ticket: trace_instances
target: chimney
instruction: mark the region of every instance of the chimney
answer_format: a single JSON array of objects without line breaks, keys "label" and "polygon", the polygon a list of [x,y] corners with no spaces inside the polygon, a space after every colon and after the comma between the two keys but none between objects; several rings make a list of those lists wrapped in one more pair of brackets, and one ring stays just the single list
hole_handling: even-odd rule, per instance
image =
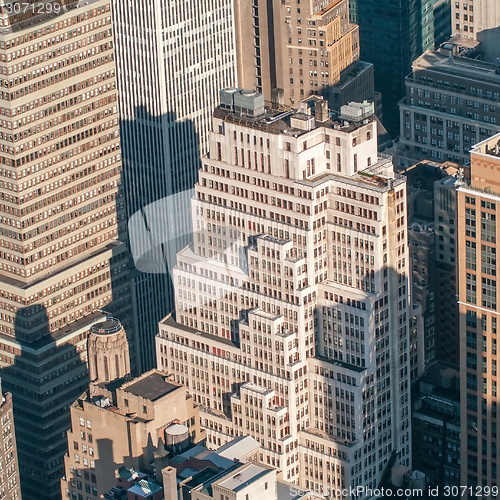
[{"label": "chimney", "polygon": [[162,470],[163,482],[164,500],[177,500],[178,496],[177,497],[177,492],[176,469],[173,467],[167,467]]},{"label": "chimney", "polygon": [[285,102],[284,97],[284,90],[280,88],[275,88],[271,90],[271,101],[273,105],[280,106],[284,106]]},{"label": "chimney", "polygon": [[323,99],[324,100],[316,100],[315,103],[315,120],[320,123],[325,122],[329,119],[329,114],[328,103],[327,101]]}]

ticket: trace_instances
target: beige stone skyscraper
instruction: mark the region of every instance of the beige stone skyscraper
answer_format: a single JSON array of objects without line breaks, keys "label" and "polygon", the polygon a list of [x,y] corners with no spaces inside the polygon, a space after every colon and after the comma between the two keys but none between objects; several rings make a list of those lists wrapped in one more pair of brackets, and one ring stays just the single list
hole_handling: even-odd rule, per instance
[{"label": "beige stone skyscraper", "polygon": [[500,381],[498,374],[498,324],[497,259],[500,229],[497,217],[500,206],[500,133],[475,145],[471,151],[470,183],[457,189],[458,230],[458,278],[460,326],[461,446],[461,483],[470,486],[494,486],[498,484],[498,388]]},{"label": "beige stone skyscraper", "polygon": [[334,498],[346,487],[375,487],[394,462],[411,467],[409,336],[410,305],[408,275],[410,271],[406,217],[406,180],[394,173],[391,160],[377,155],[377,124],[369,105],[344,106],[340,119],[331,121],[325,101],[317,100],[313,116],[308,108],[288,112],[265,108],[262,94],[232,89],[221,92],[221,105],[214,114],[210,157],[204,157],[193,203],[194,244],[179,252],[174,273],[176,304],[175,316],[168,316],[160,323],[157,344],[158,367],[184,383],[201,407],[202,424],[207,430],[209,447],[217,448],[235,436],[249,434],[262,444],[261,461],[278,468],[283,478],[307,488],[329,490]]},{"label": "beige stone skyscraper", "polygon": [[343,75],[342,84],[331,96],[330,103],[334,105],[335,95],[346,104],[347,100],[356,101],[373,98],[373,68],[371,64],[361,63],[355,67],[350,65],[359,60],[359,27],[349,21],[349,0],[316,0],[307,2],[259,0],[237,0],[236,27],[238,50],[238,80],[240,85],[246,88],[255,88],[264,93],[266,100],[271,100],[272,89],[278,88],[283,90],[282,102],[287,105],[295,104],[305,97],[324,92],[328,87],[341,83],[341,73],[349,67],[350,76]]},{"label": "beige stone skyscraper", "polygon": [[112,25],[109,0],[13,3],[0,0],[0,334],[1,372],[5,387],[13,394],[22,488],[25,498],[57,498],[60,494],[59,481],[63,471],[63,457],[66,447],[64,432],[69,426],[69,406],[83,391],[88,381],[86,361],[86,338],[90,325],[102,316],[101,309],[112,311],[127,324],[129,293],[126,245],[119,240],[125,232],[123,199],[120,191],[121,163]]}]

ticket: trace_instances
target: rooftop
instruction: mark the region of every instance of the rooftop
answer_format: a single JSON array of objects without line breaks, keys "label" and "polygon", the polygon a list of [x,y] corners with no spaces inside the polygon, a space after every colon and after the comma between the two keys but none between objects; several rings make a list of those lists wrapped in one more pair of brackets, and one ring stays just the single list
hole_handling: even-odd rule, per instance
[{"label": "rooftop", "polygon": [[478,143],[471,147],[471,153],[475,153],[484,154],[500,158],[500,133],[493,136]]},{"label": "rooftop", "polygon": [[269,394],[273,392],[273,389],[268,389],[268,388],[257,385],[250,382],[246,382],[248,383],[244,383],[241,387],[253,392],[259,393],[260,394],[265,395]]},{"label": "rooftop", "polygon": [[153,495],[157,492],[162,490],[162,486],[158,484],[143,479],[138,481],[135,485],[127,490],[133,494],[138,495],[149,498],[149,495]]},{"label": "rooftop", "polygon": [[452,57],[437,51],[427,51],[413,62],[413,71],[418,70],[429,70],[438,72],[441,74],[446,74],[464,79],[473,78],[476,82],[480,81],[496,85],[500,85],[500,75],[496,71],[496,66],[490,63],[474,59],[463,57]]},{"label": "rooftop", "polygon": [[392,157],[380,153],[376,163],[362,171],[358,171],[355,175],[347,177],[331,172],[324,172],[308,179],[297,179],[295,183],[310,187],[315,187],[328,180],[333,179],[337,182],[356,186],[380,193],[384,193],[402,183],[406,182],[406,177],[396,173],[393,170]]},{"label": "rooftop", "polygon": [[160,323],[166,326],[173,327],[199,336],[220,343],[235,347],[235,344],[229,339],[219,336],[200,331],[181,324],[177,322],[171,315],[166,316]]},{"label": "rooftop", "polygon": [[94,334],[107,335],[115,333],[121,330],[122,327],[120,322],[118,319],[110,317],[106,317],[104,321],[98,322],[91,326],[90,331]]},{"label": "rooftop", "polygon": [[222,457],[232,460],[236,457],[239,458],[243,457],[255,450],[260,449],[260,444],[256,440],[250,436],[239,436],[221,447],[217,449],[217,454]]},{"label": "rooftop", "polygon": [[[65,6],[58,2],[58,5],[61,7],[59,11],[53,10],[44,9],[42,14],[34,14],[26,19],[26,16],[21,16],[22,22],[16,22],[0,28],[0,34],[4,35],[11,33],[20,34],[26,31],[33,31],[35,28],[40,27],[42,22],[51,23],[60,16],[75,9],[95,3],[98,0],[76,0],[72,2],[68,1]],[[12,15],[10,21],[12,21]]]},{"label": "rooftop", "polygon": [[223,478],[217,482],[217,485],[234,492],[237,492],[246,487],[260,478],[272,472],[273,471],[255,463],[249,463],[238,469],[228,477]]},{"label": "rooftop", "polygon": [[147,373],[135,381],[133,381],[129,384],[122,387],[124,391],[149,400],[151,401],[155,401],[176,390],[182,388],[182,386],[170,383],[166,379],[165,375],[157,371],[152,371]]},{"label": "rooftop", "polygon": [[[214,118],[222,119],[227,122],[279,135],[284,135],[297,138],[309,132],[308,131],[292,127],[291,122],[291,118],[303,119],[304,113],[296,109],[292,109],[287,111],[277,110],[267,106],[264,113],[256,117],[235,113],[230,110],[219,107],[214,110]],[[337,119],[330,119],[314,126],[313,129],[323,127],[339,130],[348,133],[355,131],[367,123],[374,121],[376,117],[372,116],[360,122],[349,121]],[[307,115],[310,119],[312,116]]]}]

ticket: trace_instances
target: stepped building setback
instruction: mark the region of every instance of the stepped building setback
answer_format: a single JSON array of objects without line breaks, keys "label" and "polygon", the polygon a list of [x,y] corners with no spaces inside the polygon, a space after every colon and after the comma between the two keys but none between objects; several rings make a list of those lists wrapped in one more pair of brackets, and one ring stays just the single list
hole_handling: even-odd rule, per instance
[{"label": "stepped building setback", "polygon": [[157,362],[159,369],[174,374],[177,382],[184,384],[201,407],[202,425],[207,429],[208,447],[217,448],[236,436],[249,434],[261,443],[260,462],[276,467],[283,479],[313,490],[329,487],[338,496],[344,487],[363,485],[375,488],[393,464],[411,465],[411,444],[409,383],[409,260],[407,234],[405,178],[394,173],[390,158],[377,156],[377,130],[371,105],[350,103],[335,120],[330,117],[326,101],[315,99],[313,109],[302,103],[299,111],[265,108],[262,94],[230,88],[221,92],[221,105],[214,113],[209,156],[204,157],[192,203],[194,243],[178,253],[174,275],[176,311],[161,321],[157,338]]}]

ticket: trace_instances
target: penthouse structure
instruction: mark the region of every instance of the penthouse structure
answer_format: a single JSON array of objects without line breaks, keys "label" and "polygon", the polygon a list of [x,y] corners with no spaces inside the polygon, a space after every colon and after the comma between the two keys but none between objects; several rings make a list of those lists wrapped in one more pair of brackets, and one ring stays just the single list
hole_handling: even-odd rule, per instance
[{"label": "penthouse structure", "polygon": [[176,312],[160,322],[157,340],[157,362],[159,369],[173,373],[202,407],[201,416],[210,446],[216,448],[237,435],[249,434],[262,444],[261,462],[278,468],[283,479],[313,490],[328,486],[338,496],[346,485],[376,486],[391,463],[410,464],[409,369],[409,258],[407,240],[405,179],[395,174],[390,159],[377,156],[376,126],[370,106],[354,104],[344,107],[338,120],[330,120],[326,102],[318,98],[314,109],[278,111],[264,107],[263,94],[232,89],[221,92],[221,106],[214,111],[210,156],[204,157],[193,202],[194,243],[179,253],[174,273]]}]

